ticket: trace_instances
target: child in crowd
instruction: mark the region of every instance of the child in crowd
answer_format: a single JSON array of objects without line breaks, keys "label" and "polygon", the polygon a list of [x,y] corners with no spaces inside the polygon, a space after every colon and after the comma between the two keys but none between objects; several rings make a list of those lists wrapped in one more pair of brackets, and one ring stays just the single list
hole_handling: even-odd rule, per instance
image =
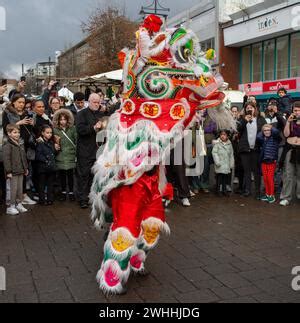
[{"label": "child in crowd", "polygon": [[212,153],[215,165],[215,169],[217,176],[217,193],[220,197],[223,194],[229,196],[231,189],[231,177],[232,171],[234,167],[235,162],[234,157],[234,152],[232,144],[229,138],[229,132],[223,129],[220,133],[218,140],[214,142],[214,145]]},{"label": "child in crowd", "polygon": [[275,181],[274,181],[278,158],[279,149],[279,145],[281,141],[280,132],[270,124],[268,124],[263,126],[262,131],[258,134],[257,139],[258,143],[261,148],[261,153],[260,158],[262,165],[262,171],[265,187],[266,192],[266,196],[262,197],[261,201],[267,202],[271,204],[276,202],[275,193]]},{"label": "child in crowd", "polygon": [[28,164],[25,151],[24,144],[23,140],[20,139],[20,130],[19,126],[13,124],[9,124],[6,128],[8,136],[8,141],[4,144],[3,151],[3,158],[4,168],[7,179],[7,184],[8,192],[10,192],[10,195],[8,199],[6,199],[10,201],[10,205],[7,209],[7,215],[16,215],[27,212],[27,209],[24,208],[22,204],[23,196],[23,181],[24,175],[28,177]]},{"label": "child in crowd", "polygon": [[[56,169],[56,164],[55,159],[56,151],[60,149],[59,145],[54,144],[53,135],[53,131],[51,127],[47,125],[43,125],[41,129],[41,138],[39,138],[36,153],[37,171],[38,177],[39,205],[53,205],[54,199],[54,185]],[[47,187],[47,202],[45,199],[45,190]]]},{"label": "child in crowd", "polygon": [[69,198],[71,201],[75,201],[74,188],[74,171],[76,167],[76,156],[77,134],[76,129],[74,125],[74,119],[73,115],[70,110],[62,109],[56,112],[53,119],[54,131],[55,139],[58,144],[59,142],[60,150],[56,157],[56,163],[61,183],[61,187],[62,191],[60,201],[66,201],[67,197],[67,185],[69,190]]}]

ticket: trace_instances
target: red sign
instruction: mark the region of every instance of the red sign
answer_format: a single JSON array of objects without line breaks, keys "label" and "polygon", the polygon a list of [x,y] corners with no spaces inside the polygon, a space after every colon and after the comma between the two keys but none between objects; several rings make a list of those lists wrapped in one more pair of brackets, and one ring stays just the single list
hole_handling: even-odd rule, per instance
[{"label": "red sign", "polygon": [[284,88],[289,92],[300,92],[300,78],[296,78],[292,79],[280,80],[268,82],[261,82],[255,83],[243,84],[239,86],[239,90],[246,93],[248,95],[261,95],[265,93],[277,93],[280,88]]},{"label": "red sign", "polygon": [[246,94],[251,96],[251,95],[255,96],[256,95],[261,95],[263,92],[263,83],[261,82],[257,82],[259,83],[254,83],[244,84],[239,86],[239,90],[246,93]]},{"label": "red sign", "polygon": [[292,92],[297,90],[297,79],[291,79],[289,80],[285,80],[270,82],[263,83],[263,92],[277,92],[280,88],[284,88],[288,91],[292,91]]}]

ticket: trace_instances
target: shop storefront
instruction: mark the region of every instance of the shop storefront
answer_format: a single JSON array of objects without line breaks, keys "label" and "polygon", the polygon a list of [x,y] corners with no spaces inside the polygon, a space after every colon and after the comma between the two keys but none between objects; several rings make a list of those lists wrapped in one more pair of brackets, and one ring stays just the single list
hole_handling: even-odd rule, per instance
[{"label": "shop storefront", "polygon": [[300,99],[300,77],[296,78],[293,78],[281,80],[261,82],[241,84],[239,87],[239,90],[244,92],[250,96],[256,96],[258,100],[262,101],[266,101],[272,97],[276,97],[279,89],[285,88],[292,98],[296,99]]},{"label": "shop storefront", "polygon": [[272,97],[276,96],[278,88],[284,87],[294,99],[300,99],[300,32],[295,25],[295,13],[300,11],[300,1],[289,5],[276,10],[270,8],[268,13],[260,16],[258,12],[256,17],[242,22],[238,22],[229,27],[224,29],[225,46],[240,48],[240,89],[251,95],[255,95],[259,101],[265,101]]}]

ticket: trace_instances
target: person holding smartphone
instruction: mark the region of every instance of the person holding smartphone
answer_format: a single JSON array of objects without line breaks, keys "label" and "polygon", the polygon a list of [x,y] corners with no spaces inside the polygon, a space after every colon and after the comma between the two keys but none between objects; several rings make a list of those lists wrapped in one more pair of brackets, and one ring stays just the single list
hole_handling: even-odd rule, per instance
[{"label": "person holding smartphone", "polygon": [[[10,104],[8,105],[3,113],[2,119],[3,125],[4,133],[7,138],[8,135],[6,129],[9,124],[13,124],[19,127],[20,131],[20,137],[24,143],[25,150],[27,154],[29,148],[35,143],[32,142],[33,134],[33,129],[34,121],[32,117],[28,113],[25,109],[26,100],[24,95],[18,93],[13,96]],[[24,197],[23,204],[32,205],[36,204],[26,193],[26,182],[24,179],[23,183],[24,187],[23,189],[24,193]]]},{"label": "person holding smartphone", "polygon": [[286,126],[284,130],[284,134],[287,139],[287,145],[284,154],[283,183],[283,187],[281,195],[281,200],[280,205],[285,207],[290,205],[293,197],[295,184],[296,184],[296,194],[298,199],[300,199],[300,101],[294,103],[292,113],[288,119]]},{"label": "person holding smartphone", "polygon": [[262,117],[261,117],[257,107],[254,103],[246,103],[244,110],[244,114],[239,121],[238,126],[238,130],[240,137],[238,148],[239,155],[240,155],[244,172],[243,195],[245,197],[250,197],[252,190],[251,188],[252,184],[251,176],[254,172],[255,182],[256,198],[259,199],[261,198],[261,174],[259,164],[260,158],[260,154],[259,147],[257,143],[257,136],[260,131],[261,133],[262,127],[266,124],[266,120]]}]

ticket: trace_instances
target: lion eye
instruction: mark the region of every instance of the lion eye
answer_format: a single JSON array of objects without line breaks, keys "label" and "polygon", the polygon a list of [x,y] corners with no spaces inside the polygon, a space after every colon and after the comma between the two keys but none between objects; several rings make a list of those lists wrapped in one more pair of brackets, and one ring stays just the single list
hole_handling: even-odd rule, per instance
[{"label": "lion eye", "polygon": [[184,51],[184,55],[183,55],[185,59],[188,59],[190,57],[191,53],[192,52],[188,49],[185,49]]}]

